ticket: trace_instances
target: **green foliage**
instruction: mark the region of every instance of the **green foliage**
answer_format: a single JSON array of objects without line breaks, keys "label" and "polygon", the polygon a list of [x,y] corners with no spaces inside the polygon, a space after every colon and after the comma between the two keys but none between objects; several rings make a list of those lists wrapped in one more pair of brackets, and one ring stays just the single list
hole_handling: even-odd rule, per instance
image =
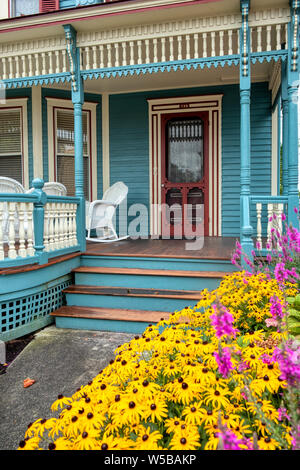
[{"label": "green foliage", "polygon": [[296,336],[300,335],[300,294],[299,294],[294,297],[288,297],[287,300],[289,305],[288,308],[288,313],[287,324],[289,332],[293,335]]}]

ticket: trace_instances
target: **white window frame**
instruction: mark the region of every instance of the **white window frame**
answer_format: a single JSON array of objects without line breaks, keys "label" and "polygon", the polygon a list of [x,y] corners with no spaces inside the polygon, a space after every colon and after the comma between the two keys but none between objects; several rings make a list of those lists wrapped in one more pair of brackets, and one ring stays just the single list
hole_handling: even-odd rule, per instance
[{"label": "white window frame", "polygon": [[28,97],[16,99],[12,98],[7,98],[4,103],[0,103],[0,109],[9,109],[13,110],[17,108],[21,110],[21,145],[22,153],[21,157],[22,169],[22,185],[26,188],[24,189],[29,189],[29,168],[28,145],[28,130],[27,107]]},{"label": "white window frame", "polygon": [[[81,110],[90,112],[90,121],[88,118],[88,129],[90,133],[89,139],[90,141],[89,164],[89,200],[93,200],[97,199],[97,174],[98,170],[97,165],[97,133],[96,110],[98,103],[85,102]],[[56,137],[55,108],[59,108],[68,109],[74,111],[73,104],[71,100],[46,97],[47,105],[48,129],[48,169],[49,181],[55,181],[56,167],[55,169],[56,162],[55,147],[56,149],[55,141]]]}]

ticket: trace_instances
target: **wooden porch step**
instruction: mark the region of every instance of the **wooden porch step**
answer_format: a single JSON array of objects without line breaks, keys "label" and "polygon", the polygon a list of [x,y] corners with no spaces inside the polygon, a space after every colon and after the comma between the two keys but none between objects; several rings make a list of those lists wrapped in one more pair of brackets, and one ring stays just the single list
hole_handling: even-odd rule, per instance
[{"label": "wooden porch step", "polygon": [[74,294],[112,296],[140,297],[149,298],[161,298],[174,299],[199,300],[201,296],[201,291],[189,291],[161,289],[145,288],[132,288],[112,286],[99,286],[77,285],[72,285],[63,290],[63,294]]},{"label": "wooden porch step", "polygon": [[223,277],[228,274],[233,274],[229,272],[215,271],[198,271],[176,270],[144,269],[109,267],[92,267],[82,266],[74,269],[72,272],[76,273],[99,274],[114,274],[135,275],[156,276],[179,277],[207,278],[214,278],[218,279]]},{"label": "wooden porch step", "polygon": [[51,313],[51,316],[58,317],[64,317],[85,319],[117,321],[132,322],[158,323],[160,320],[169,318],[170,314],[169,312],[153,311],[140,310],[118,309],[94,307],[64,306]]}]

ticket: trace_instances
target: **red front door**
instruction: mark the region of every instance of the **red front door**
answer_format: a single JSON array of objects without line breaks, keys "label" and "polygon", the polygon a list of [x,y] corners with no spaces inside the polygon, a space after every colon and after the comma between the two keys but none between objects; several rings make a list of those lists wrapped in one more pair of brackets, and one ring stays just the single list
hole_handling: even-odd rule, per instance
[{"label": "red front door", "polygon": [[209,121],[208,112],[196,112],[194,113],[182,113],[174,115],[162,115],[162,178],[161,182],[162,198],[162,238],[182,238],[194,236],[208,235],[208,129]]}]

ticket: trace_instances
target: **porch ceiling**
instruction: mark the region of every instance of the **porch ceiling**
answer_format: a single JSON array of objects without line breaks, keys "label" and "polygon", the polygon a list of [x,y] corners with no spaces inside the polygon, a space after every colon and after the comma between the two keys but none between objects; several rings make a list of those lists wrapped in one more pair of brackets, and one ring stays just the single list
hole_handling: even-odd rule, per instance
[{"label": "porch ceiling", "polygon": [[[150,73],[123,77],[97,79],[88,79],[84,81],[84,88],[85,92],[98,93],[129,93],[141,91],[177,88],[199,87],[235,84],[239,83],[239,66],[223,66],[192,70]],[[252,64],[252,82],[270,81],[272,69],[272,63],[261,63]],[[70,83],[55,85],[56,88],[70,89]]]}]

